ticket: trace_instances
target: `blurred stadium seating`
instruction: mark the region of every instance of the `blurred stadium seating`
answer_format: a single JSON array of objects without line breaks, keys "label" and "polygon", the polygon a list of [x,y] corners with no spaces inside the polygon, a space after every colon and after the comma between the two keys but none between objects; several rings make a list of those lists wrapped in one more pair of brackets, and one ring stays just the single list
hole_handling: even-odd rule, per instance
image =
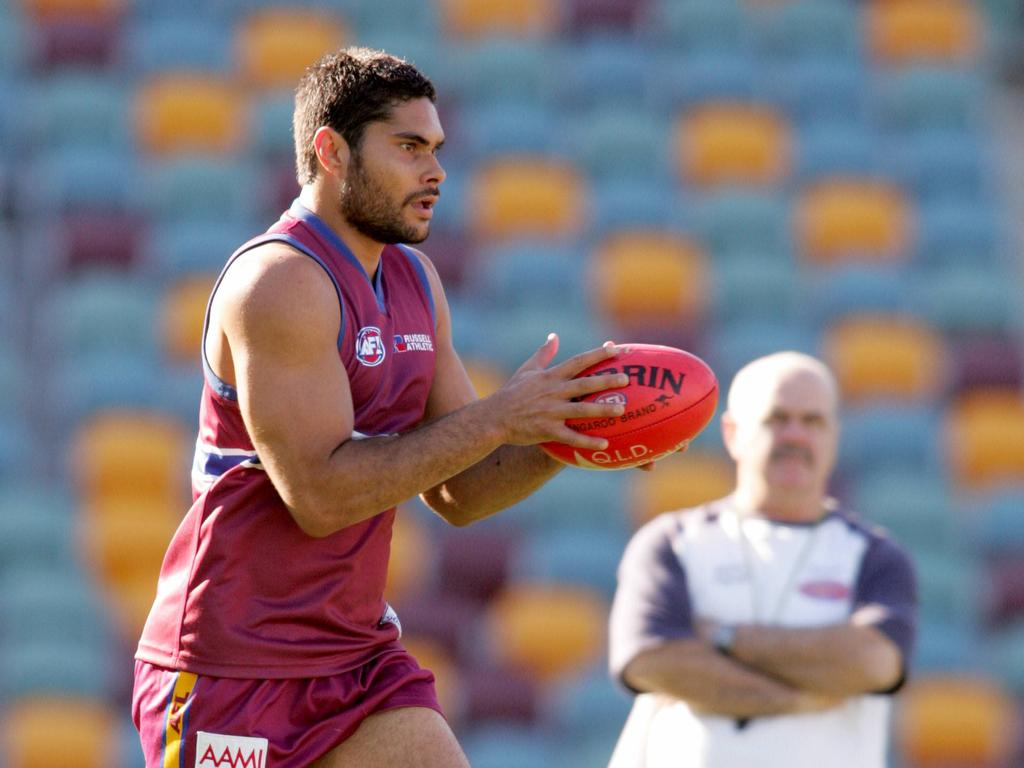
[{"label": "blurred stadium seating", "polygon": [[[1014,0],[370,0],[13,0],[0,9],[0,361],[0,766],[133,768],[143,763],[127,718],[132,648],[152,595],[164,544],[188,502],[188,461],[201,379],[198,350],[207,290],[229,252],[272,222],[294,194],[290,89],[298,73],[322,51],[346,42],[383,46],[419,64],[438,86],[448,174],[435,232],[425,246],[446,281],[457,343],[480,393],[492,392],[554,329],[563,337],[560,358],[609,338],[675,343],[709,359],[724,386],[752,356],[788,347],[820,354],[834,365],[846,399],[837,491],[845,502],[896,533],[917,558],[923,603],[918,672],[900,703],[892,755],[897,768],[1004,768],[1024,762],[1019,736],[1024,706],[1024,330],[1020,298],[1020,214],[1013,214],[991,104],[1000,87],[992,61],[1000,43],[1024,33],[1024,12]],[[632,530],[661,511],[710,499],[729,490],[733,474],[714,424],[688,450],[649,473],[564,472],[519,506],[468,530],[449,530],[414,501],[401,509],[388,587],[414,652],[438,674],[441,699],[476,768],[603,765],[630,703],[604,674],[604,627],[619,555]]]}]

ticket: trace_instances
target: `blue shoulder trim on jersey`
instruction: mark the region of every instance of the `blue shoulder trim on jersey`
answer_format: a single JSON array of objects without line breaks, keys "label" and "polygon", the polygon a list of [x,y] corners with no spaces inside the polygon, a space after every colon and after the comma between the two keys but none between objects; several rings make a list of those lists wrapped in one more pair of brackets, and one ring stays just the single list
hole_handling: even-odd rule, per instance
[{"label": "blue shoulder trim on jersey", "polygon": [[337,343],[339,350],[343,340],[346,318],[344,304],[340,287],[327,265],[320,257],[292,236],[281,233],[268,233],[252,239],[233,253],[225,265],[212,288],[206,309],[201,340],[201,358],[203,368],[207,381],[216,393],[227,400],[237,401],[238,397],[236,388],[219,378],[213,371],[206,354],[205,341],[209,326],[211,308],[213,299],[228,269],[238,257],[252,249],[269,242],[284,242],[310,257],[323,268],[334,286],[339,302],[341,320]]},{"label": "blue shoulder trim on jersey", "polygon": [[407,246],[398,243],[399,250],[404,253],[414,268],[420,280],[427,298],[433,323],[436,330],[436,312],[433,293],[423,264],[420,258]]},{"label": "blue shoulder trim on jersey", "polygon": [[344,258],[357,268],[371,286],[377,300],[378,307],[382,313],[386,313],[380,277],[380,270],[379,266],[373,277],[367,274],[366,269],[340,237],[318,216],[296,199],[289,210],[291,215],[301,220],[314,229],[342,254]]}]

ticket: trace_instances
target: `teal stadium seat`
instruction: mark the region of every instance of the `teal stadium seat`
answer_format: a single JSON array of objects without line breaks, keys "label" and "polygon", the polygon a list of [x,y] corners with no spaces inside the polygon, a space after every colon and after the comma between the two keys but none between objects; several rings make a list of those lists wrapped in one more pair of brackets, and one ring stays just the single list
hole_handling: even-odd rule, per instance
[{"label": "teal stadium seat", "polygon": [[1003,272],[987,271],[964,265],[956,265],[915,275],[910,290],[911,302],[928,321],[952,338],[965,335],[1019,333],[1020,325],[1018,288]]},{"label": "teal stadium seat", "polygon": [[671,179],[663,177],[664,169],[661,174],[647,177],[629,176],[621,177],[593,178],[591,182],[591,234],[598,240],[617,231],[634,230],[673,231],[679,229],[686,216],[686,212],[681,210],[676,189]]},{"label": "teal stadium seat", "polygon": [[21,9],[15,4],[11,3],[0,8],[0,83],[5,77],[19,74],[26,65],[31,53],[32,38],[26,31],[26,22],[22,15]]},{"label": "teal stadium seat", "polygon": [[50,360],[71,363],[111,353],[133,355],[141,360],[152,359],[155,342],[153,323],[156,299],[153,289],[128,275],[113,273],[98,273],[73,279],[55,285],[43,302],[45,307],[39,327],[39,347]]},{"label": "teal stadium seat", "polygon": [[522,102],[513,100],[507,101],[494,100],[480,105],[468,104],[459,110],[457,127],[461,140],[460,151],[470,163],[480,161],[494,154],[526,153],[539,156],[562,156],[567,150],[563,137],[567,134],[562,125],[562,116],[557,110],[532,100]]},{"label": "teal stadium seat", "polygon": [[66,490],[58,484],[43,480],[32,481],[24,477],[7,479],[0,487],[0,579],[10,573],[33,569],[52,568],[59,570],[75,559],[75,508]]},{"label": "teal stadium seat", "polygon": [[716,262],[712,260],[712,309],[716,322],[731,324],[747,321],[778,320],[795,322],[803,319],[807,280],[793,260],[756,254],[747,257],[738,254]]},{"label": "teal stadium seat", "polygon": [[602,34],[584,38],[569,48],[563,57],[562,81],[559,86],[561,102],[566,108],[599,110],[613,108],[631,112],[641,118],[646,94],[646,86],[656,59],[650,47],[634,37]]},{"label": "teal stadium seat", "polygon": [[1024,493],[1024,489],[1012,488],[995,492],[986,498],[982,499],[974,516],[972,533],[976,549],[983,555],[987,557],[1009,556],[1024,553]]},{"label": "teal stadium seat", "polygon": [[792,254],[792,244],[789,232],[790,202],[783,195],[741,190],[727,190],[699,196],[695,195],[685,203],[690,212],[693,230],[708,249],[715,260],[737,254],[745,255],[764,254],[766,258]]},{"label": "teal stadium seat", "polygon": [[739,0],[652,0],[648,15],[648,25],[644,32],[666,47],[687,52],[701,51],[732,52],[749,50],[751,37],[743,7]]},{"label": "teal stadium seat", "polygon": [[891,171],[895,178],[922,203],[949,200],[954,203],[983,203],[985,208],[992,208],[994,172],[988,167],[980,136],[928,132],[920,136],[905,137],[895,142],[891,150]]},{"label": "teal stadium seat", "polygon": [[115,682],[113,660],[115,651],[105,606],[88,578],[71,564],[61,568],[28,567],[6,574],[0,583],[0,691],[7,697],[47,691],[105,696],[112,694]]},{"label": "teal stadium seat", "polygon": [[897,315],[907,312],[907,289],[912,273],[903,267],[850,263],[829,269],[813,271],[806,276],[810,287],[808,309],[812,322],[823,328],[847,315],[871,313],[886,315]]},{"label": "teal stadium seat", "polygon": [[616,571],[628,538],[624,533],[608,530],[581,529],[543,530],[524,538],[511,565],[509,578],[517,583],[546,582],[581,585],[598,590],[609,602],[613,598],[616,584]]},{"label": "teal stadium seat", "polygon": [[942,457],[941,418],[933,403],[889,403],[882,401],[844,410],[839,460],[841,470],[853,476],[863,477],[885,470],[909,472],[925,477],[929,485],[941,479]]},{"label": "teal stadium seat", "polygon": [[562,747],[557,765],[569,768],[583,768],[605,764],[611,754],[632,705],[632,697],[610,680],[606,666],[602,664],[585,671],[581,675],[546,693],[542,710],[560,737]]},{"label": "teal stadium seat", "polygon": [[649,97],[648,109],[662,115],[674,115],[683,109],[709,101],[730,101],[747,102],[757,100],[759,71],[753,58],[747,50],[710,50],[680,51],[673,47],[661,51],[655,58],[655,66],[650,69],[647,90]]},{"label": "teal stadium seat", "polygon": [[176,224],[159,224],[150,230],[142,246],[140,259],[144,273],[152,276],[158,281],[171,279],[191,273],[219,273],[230,255],[245,242],[266,230],[267,222],[253,221],[221,221],[213,219],[207,220],[186,221]]},{"label": "teal stadium seat", "polygon": [[889,74],[879,82],[879,92],[875,103],[881,125],[896,134],[911,135],[932,131],[949,133],[954,132],[971,134],[981,129],[986,90],[984,81],[974,72],[966,69],[919,66],[912,66]]},{"label": "teal stadium seat", "polygon": [[557,304],[586,313],[586,297],[580,285],[580,274],[586,270],[585,255],[580,248],[540,241],[513,241],[507,243],[481,248],[467,278],[467,286],[476,300],[496,309],[515,308],[524,310]]},{"label": "teal stadium seat", "polygon": [[925,274],[952,268],[984,271],[994,274],[1005,274],[1014,268],[1005,255],[1009,252],[1007,227],[993,205],[970,199],[942,199],[919,206],[914,264]]},{"label": "teal stadium seat", "polygon": [[627,534],[625,483],[627,479],[622,472],[599,472],[570,468],[560,473],[535,493],[518,503],[509,515],[529,535],[542,537],[563,532],[567,535],[589,532],[612,538],[620,538]]},{"label": "teal stadium seat", "polygon": [[866,124],[869,117],[868,77],[861,62],[832,56],[820,56],[777,61],[766,66],[764,78],[764,91],[766,96],[785,110],[792,121],[799,126],[809,126],[819,123],[843,123]]},{"label": "teal stadium seat", "polygon": [[889,530],[917,556],[948,556],[966,549],[962,511],[952,497],[951,489],[941,474],[895,465],[878,464],[861,470],[854,496],[854,507],[864,518]]},{"label": "teal stadium seat", "polygon": [[986,645],[987,650],[990,654],[990,665],[997,676],[1019,698],[1024,696],[1024,653],[1020,653],[1024,645],[1024,621],[1018,621],[1009,628],[993,633]]},{"label": "teal stadium seat", "polygon": [[130,94],[127,86],[105,75],[88,71],[69,71],[44,79],[38,88],[33,88],[25,102],[26,145],[37,150],[44,150],[46,154],[56,148],[78,154],[97,150],[99,155],[110,154],[118,163],[120,153],[130,146]]},{"label": "teal stadium seat", "polygon": [[250,107],[250,140],[253,151],[258,158],[266,160],[281,160],[292,163],[294,155],[294,144],[292,134],[292,123],[294,107],[294,94],[287,92],[272,92],[258,96],[252,101]]},{"label": "teal stadium seat", "polygon": [[468,732],[460,736],[461,745],[473,768],[548,768],[558,764],[556,748],[552,740],[537,729],[526,726],[508,724],[485,726]]},{"label": "teal stadium seat", "polygon": [[802,184],[808,184],[821,177],[839,175],[867,176],[877,173],[881,166],[879,139],[870,127],[853,121],[838,121],[826,120],[809,123],[802,129],[796,143],[796,167],[797,177]]},{"label": "teal stadium seat", "polygon": [[777,5],[767,4],[764,9],[751,15],[757,22],[753,25],[756,35],[756,45],[764,55],[778,59],[792,59],[816,57],[830,57],[857,60],[862,54],[859,30],[858,7],[846,0],[798,0]]},{"label": "teal stadium seat", "polygon": [[264,212],[260,205],[260,170],[255,164],[244,159],[189,155],[177,155],[161,160],[154,160],[145,167],[144,206],[150,218],[164,226],[169,226],[196,221],[216,222],[223,227],[226,221],[252,221]]},{"label": "teal stadium seat", "polygon": [[138,178],[137,160],[127,146],[106,147],[92,146],[88,148],[78,147],[67,147],[42,154],[38,160],[27,166],[18,182],[18,201],[26,217],[38,216],[45,211],[47,215],[72,212],[132,212],[139,191],[131,180]]},{"label": "teal stadium seat", "polygon": [[[379,34],[408,34],[411,29],[433,49],[443,49],[447,43],[441,35],[437,3],[426,3],[419,0],[392,0],[385,4],[360,0],[317,0],[311,4],[315,7],[325,7],[341,13],[351,21],[362,37],[372,40]],[[280,0],[261,0],[269,5],[288,5]],[[231,0],[245,7],[249,0]]]},{"label": "teal stadium seat", "polygon": [[604,187],[615,187],[623,179],[668,182],[672,180],[669,156],[669,147],[672,131],[671,121],[648,111],[621,105],[618,101],[609,101],[577,115],[570,125],[570,148],[579,167],[594,181],[598,183],[598,192]]},{"label": "teal stadium seat", "polygon": [[453,73],[452,92],[448,95],[460,103],[474,104],[478,107],[496,102],[527,103],[550,105],[557,103],[558,78],[551,75],[560,67],[559,51],[553,44],[540,40],[529,40],[497,38],[482,42],[466,43],[455,50],[456,69]]},{"label": "teal stadium seat", "polygon": [[137,18],[131,23],[123,36],[121,55],[123,68],[139,77],[170,71],[188,71],[217,73],[230,71],[232,62],[231,25],[225,20],[217,22],[200,11],[205,23],[196,24],[196,16],[186,13],[183,8],[172,15],[161,15],[149,18]]}]

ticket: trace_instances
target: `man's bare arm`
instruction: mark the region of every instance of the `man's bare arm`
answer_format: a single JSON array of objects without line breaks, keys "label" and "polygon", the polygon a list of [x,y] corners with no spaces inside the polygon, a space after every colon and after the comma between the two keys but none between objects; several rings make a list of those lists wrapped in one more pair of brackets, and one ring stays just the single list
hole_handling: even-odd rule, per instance
[{"label": "man's bare arm", "polygon": [[885,634],[871,626],[846,623],[819,627],[796,628],[761,625],[739,625],[731,652],[738,661],[798,689],[823,695],[844,697],[889,690],[898,683],[902,675],[901,651]]},{"label": "man's bare arm", "polygon": [[704,713],[740,718],[788,714],[813,711],[834,705],[834,701],[808,694],[726,657],[702,640],[686,638],[673,640],[642,652],[626,665],[623,679],[634,689],[665,694],[685,701],[695,709]]},{"label": "man's bare arm", "polygon": [[[542,365],[543,348],[498,392],[486,399],[468,403],[405,435],[353,440],[354,412],[348,379],[336,348],[341,319],[337,296],[328,276],[315,262],[276,243],[253,250],[228,270],[215,299],[210,330],[218,329],[228,354],[216,356],[219,376],[235,384],[244,421],[265,469],[299,526],[310,535],[321,537],[370,517],[448,479],[509,443],[530,444],[553,438],[588,448],[604,442],[571,431],[565,425],[565,418],[611,416],[610,406],[571,401],[582,394],[621,384],[616,377],[573,380],[575,373],[613,353],[600,348],[548,369]],[[387,467],[387,482],[366,482]]]}]

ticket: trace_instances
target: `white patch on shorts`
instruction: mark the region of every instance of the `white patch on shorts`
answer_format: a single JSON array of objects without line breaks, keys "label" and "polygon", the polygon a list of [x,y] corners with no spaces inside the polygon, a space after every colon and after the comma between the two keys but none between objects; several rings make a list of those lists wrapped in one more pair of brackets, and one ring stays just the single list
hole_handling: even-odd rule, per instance
[{"label": "white patch on shorts", "polygon": [[195,768],[266,768],[268,742],[267,738],[224,735],[198,731]]}]

